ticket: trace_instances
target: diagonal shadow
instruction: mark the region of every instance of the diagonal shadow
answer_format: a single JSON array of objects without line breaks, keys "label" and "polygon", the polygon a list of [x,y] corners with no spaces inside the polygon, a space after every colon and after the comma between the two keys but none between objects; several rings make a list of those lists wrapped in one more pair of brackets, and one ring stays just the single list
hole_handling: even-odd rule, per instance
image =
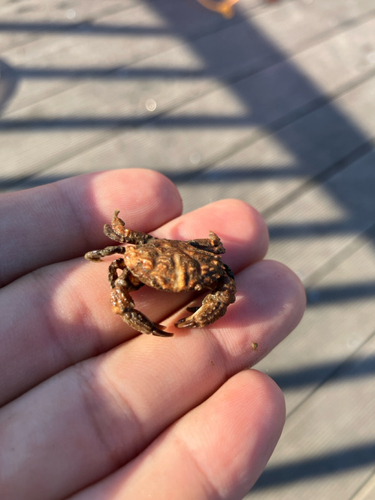
[{"label": "diagonal shadow", "polygon": [[336,286],[316,287],[313,289],[307,291],[307,299],[309,307],[318,307],[323,304],[352,302],[373,297],[375,297],[375,282],[367,282],[365,283],[353,283],[343,286]]},{"label": "diagonal shadow", "polygon": [[337,362],[323,363],[318,365],[296,370],[290,370],[287,372],[272,372],[270,375],[283,390],[287,390],[319,384],[324,380],[333,383],[338,383],[360,378],[371,377],[375,377],[375,356],[368,356],[364,359],[358,360],[350,359],[345,366],[342,365],[338,366]]},{"label": "diagonal shadow", "polygon": [[301,460],[297,462],[288,463],[278,466],[269,466],[263,473],[253,488],[252,492],[262,489],[266,489],[315,477],[322,477],[368,466],[375,465],[375,442],[352,447],[335,452],[309,459]]},{"label": "diagonal shadow", "polygon": [[4,61],[0,60],[0,115],[7,102],[11,99],[17,88],[19,80],[19,76],[17,72],[11,67],[7,64]]},{"label": "diagonal shadow", "polygon": [[258,121],[251,116],[240,117],[214,116],[216,117],[202,116],[187,117],[181,116],[171,117],[167,116],[160,118],[137,118],[133,117],[125,118],[114,118],[110,116],[98,118],[88,116],[76,118],[75,116],[61,118],[34,119],[30,120],[18,119],[4,119],[0,121],[0,130],[27,130],[31,128],[40,130],[57,129],[104,129],[108,128],[113,129],[131,129],[137,127],[143,126],[151,122],[159,129],[192,128],[221,128],[257,125]]},{"label": "diagonal shadow", "polygon": [[69,35],[91,35],[96,36],[100,35],[113,36],[123,35],[146,36],[164,36],[170,32],[168,29],[155,27],[125,26],[121,24],[92,24],[88,21],[78,22],[79,23],[35,22],[26,23],[18,22],[0,22],[0,32],[21,32],[45,34],[48,33],[65,33]]},{"label": "diagonal shadow", "polygon": [[[250,123],[268,129],[285,148],[293,153],[296,159],[296,166],[287,169],[288,175],[316,176],[336,162],[345,158],[359,148],[363,148],[362,154],[370,148],[368,139],[358,127],[346,116],[289,60],[247,19],[237,12],[236,18],[239,24],[246,24],[249,40],[255,41],[256,50],[283,62],[265,70],[253,78],[258,83],[253,85],[246,78],[229,88],[241,102],[246,116],[234,120],[217,117],[218,125],[214,124],[211,118],[208,122],[202,116],[193,126],[199,126],[204,120],[205,126],[214,127],[224,123],[228,125],[246,125]],[[238,61],[238,46],[234,40],[231,45],[229,37],[216,37],[215,42],[215,56],[211,45],[197,44],[190,46],[205,63],[208,72],[220,78],[225,70],[217,68],[217,54],[222,53],[225,61],[233,59]],[[336,190],[331,184],[328,191],[349,214],[349,223],[355,232],[355,222],[362,213],[358,211],[357,199],[354,203],[344,192]],[[171,16],[163,1],[153,5],[149,2],[151,7],[164,17],[172,27],[178,24],[176,18]],[[304,235],[304,228],[298,227],[283,229],[284,234],[289,236]],[[243,169],[241,175],[252,178],[253,168]],[[191,180],[197,182],[205,182],[204,177],[194,174]],[[232,174],[231,168],[227,168],[228,175],[224,177],[226,182]],[[216,178],[210,177],[210,183],[221,182]],[[275,227],[273,236],[278,237],[278,231]],[[375,214],[375,204],[372,204],[373,212]],[[247,57],[244,47],[243,58]],[[161,119],[157,126],[163,126]],[[374,189],[375,182],[370,180]],[[228,80],[222,78],[225,85]],[[233,178],[237,175],[234,169]],[[246,51],[252,49],[246,46]],[[337,229],[332,227],[333,233]],[[297,117],[300,111],[301,118]]]},{"label": "diagonal shadow", "polygon": [[[202,78],[203,74],[202,70],[189,70],[169,68],[143,68],[139,69],[131,68],[99,68],[95,67],[81,68],[59,68],[17,67],[12,67],[19,77],[25,79],[61,79],[65,78],[70,80],[75,79],[102,79],[109,80],[154,79],[160,79],[165,80],[179,78],[197,79]],[[207,76],[206,71],[203,76]]]}]

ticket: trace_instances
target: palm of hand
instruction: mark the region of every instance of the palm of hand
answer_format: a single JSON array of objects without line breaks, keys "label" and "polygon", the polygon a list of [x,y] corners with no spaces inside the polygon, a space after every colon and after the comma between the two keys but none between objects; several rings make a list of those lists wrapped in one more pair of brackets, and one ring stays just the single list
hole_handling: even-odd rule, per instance
[{"label": "palm of hand", "polygon": [[[245,370],[269,352],[300,320],[304,307],[303,290],[298,280],[288,269],[274,262],[261,260],[266,252],[268,239],[265,225],[257,212],[244,203],[232,200],[221,201],[180,217],[181,205],[177,190],[168,180],[156,173],[142,170],[127,170],[80,177],[0,198],[2,250],[0,304],[2,321],[0,361],[0,490],[5,499],[73,499],[158,498],[241,498],[257,479],[278,439],[284,420],[284,403],[280,391],[268,377],[254,370]],[[176,314],[190,299],[190,294],[166,294],[144,287],[134,294],[141,310],[177,333],[167,339],[138,334],[110,312],[106,266],[92,266],[81,257],[87,251],[107,244],[101,228],[113,206],[122,206],[130,227],[168,239],[184,239],[205,236],[210,228],[219,227],[227,252],[226,260],[235,273],[238,288],[237,299],[223,318],[205,329],[180,332],[173,330]]]}]

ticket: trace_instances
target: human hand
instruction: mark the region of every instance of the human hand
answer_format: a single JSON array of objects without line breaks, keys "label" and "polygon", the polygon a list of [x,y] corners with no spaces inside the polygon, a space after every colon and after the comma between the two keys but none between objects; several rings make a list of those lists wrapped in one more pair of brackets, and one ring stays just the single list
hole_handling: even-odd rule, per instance
[{"label": "human hand", "polygon": [[[240,499],[251,488],[263,469],[280,435],[284,421],[284,399],[277,385],[264,374],[247,368],[259,361],[297,325],[303,313],[305,301],[302,285],[293,273],[279,263],[262,260],[267,250],[268,238],[266,227],[260,215],[245,203],[234,200],[220,201],[180,217],[181,204],[178,192],[171,182],[156,172],[136,169],[92,174],[0,197],[0,284],[1,344],[0,359],[0,493],[3,500],[47,500],[69,498],[76,500],[153,499]],[[188,294],[167,294],[145,287],[132,294],[138,308],[154,321],[166,325],[175,335],[171,338],[140,335],[125,324],[110,308],[107,263],[95,264],[83,260],[84,252],[110,244],[101,229],[118,207],[128,227],[172,239],[206,238],[210,229],[218,233],[227,251],[222,260],[236,273],[237,298],[224,317],[202,330],[177,330],[173,325],[192,296]]]}]

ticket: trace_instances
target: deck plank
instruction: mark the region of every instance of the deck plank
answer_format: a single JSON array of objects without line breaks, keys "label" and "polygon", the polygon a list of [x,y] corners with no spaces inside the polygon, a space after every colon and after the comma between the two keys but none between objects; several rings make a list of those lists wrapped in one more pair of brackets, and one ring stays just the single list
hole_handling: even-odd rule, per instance
[{"label": "deck plank", "polygon": [[[286,427],[276,452],[269,465],[269,470],[261,480],[259,486],[249,497],[257,500],[272,498],[276,487],[279,499],[312,498],[349,500],[374,473],[375,436],[372,416],[374,411],[374,370],[375,338],[373,322],[373,297],[375,290],[375,240],[363,237],[361,242],[357,241],[358,248],[309,290],[309,306],[304,319],[298,328],[266,358],[256,366],[271,376],[280,384],[286,396],[288,416]],[[272,488],[267,488],[267,482],[273,484]]]},{"label": "deck plank", "polygon": [[351,500],[372,500],[375,496],[375,468],[374,470],[374,474],[363,486]]},{"label": "deck plank", "polygon": [[342,500],[350,500],[362,484],[374,474],[375,430],[372,416],[375,410],[375,389],[373,384],[375,347],[375,336],[373,336],[305,402],[289,416],[280,443],[271,459],[268,467],[249,498],[259,500],[274,498],[276,487],[279,500],[294,498],[306,499],[317,498],[324,500],[335,498]]},{"label": "deck plank", "polygon": [[375,152],[374,150],[334,176],[321,186],[312,189],[278,212],[268,220],[272,243],[268,257],[277,259],[292,267],[303,280],[308,284],[312,275],[317,272],[322,265],[334,257],[362,233],[371,228],[374,223],[375,201],[373,188],[375,184],[375,172],[374,168]]},{"label": "deck plank", "polygon": [[375,288],[375,262],[374,239],[364,234],[361,238],[357,238],[349,252],[330,266],[329,270],[313,282],[307,289],[308,307],[302,322],[292,334],[286,339],[256,367],[272,376],[285,391],[288,415],[296,410],[340,365],[344,360],[353,355],[374,333],[373,314],[373,296]]}]

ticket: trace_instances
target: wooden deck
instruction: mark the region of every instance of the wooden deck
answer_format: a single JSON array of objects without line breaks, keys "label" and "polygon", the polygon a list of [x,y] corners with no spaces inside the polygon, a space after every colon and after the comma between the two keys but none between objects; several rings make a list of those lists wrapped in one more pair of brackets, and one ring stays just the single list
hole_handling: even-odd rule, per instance
[{"label": "wooden deck", "polygon": [[132,167],[151,167],[164,173],[177,183],[183,196],[186,212],[219,198],[234,197],[248,201],[261,211],[269,223],[271,239],[270,256],[294,268],[307,286],[309,306],[302,324],[274,352],[258,365],[278,382],[286,394],[288,417],[283,436],[263,476],[247,499],[258,500],[370,500],[375,498],[375,8],[374,0],[284,0],[271,4],[261,0],[240,0],[230,21],[206,10],[194,0],[0,0],[0,191],[20,189],[95,170]]}]

